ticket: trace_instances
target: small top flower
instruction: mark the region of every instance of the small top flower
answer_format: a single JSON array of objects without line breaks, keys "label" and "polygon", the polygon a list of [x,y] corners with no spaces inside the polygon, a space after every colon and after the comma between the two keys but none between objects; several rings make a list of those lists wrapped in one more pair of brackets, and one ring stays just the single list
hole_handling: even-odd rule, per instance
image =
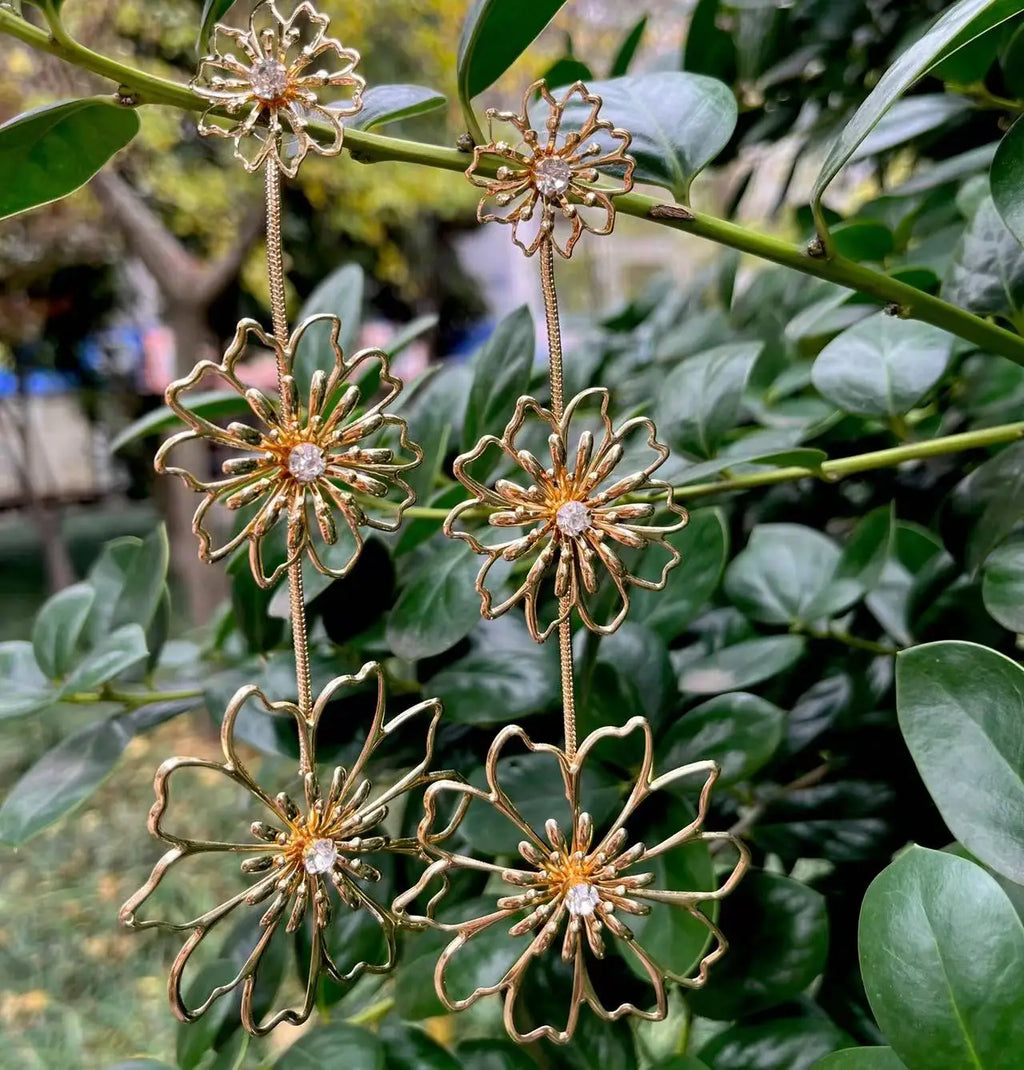
[{"label": "small top flower", "polygon": [[[653,738],[649,723],[636,716],[620,728],[604,727],[590,734],[573,757],[553,745],[533,743],[518,725],[504,728],[491,745],[485,765],[486,787],[440,779],[426,789],[419,835],[425,853],[437,859],[411,890],[398,896],[392,909],[412,926],[431,926],[454,935],[436,963],[434,978],[438,997],[448,1010],[462,1011],[489,994],[504,992],[504,1024],[509,1035],[520,1044],[544,1038],[563,1045],[572,1039],[583,1004],[607,1021],[630,1015],[654,1021],[665,1019],[668,1009],[666,981],[697,989],[706,983],[711,966],[725,954],[727,943],[706,909],[731,893],[749,866],[749,849],[732,834],[703,831],[718,766],[710,760],[682,766],[656,777],[653,771]],[[639,771],[617,816],[609,823],[598,820],[581,807],[596,749],[632,752],[638,737],[643,749]],[[525,817],[510,787],[501,783],[512,762],[538,760],[559,770],[565,794],[562,820],[552,814],[541,826]],[[519,1003],[531,969],[553,951],[573,970],[568,1008],[549,998],[533,1010],[530,1028],[521,1027]],[[615,951],[653,990],[649,1008],[624,1001],[611,1008],[603,1002],[592,972],[597,963]],[[459,826],[449,819],[452,812],[467,823],[486,820],[502,847],[519,836],[518,857],[500,857],[494,861],[453,850],[447,843]],[[451,879],[462,871],[479,873],[489,879],[482,897],[496,896],[492,911],[460,920],[457,906],[438,919]],[[682,827],[671,829],[672,787],[684,779],[703,777],[696,815]],[[738,860],[717,887],[707,853],[703,865],[691,870],[675,864],[694,850],[730,845]],[[696,873],[706,871],[700,887],[658,888],[665,874]],[[692,939],[664,940],[670,907],[686,913],[688,919],[678,919]],[[436,886],[423,915],[407,915],[408,907]],[[658,841],[650,845],[631,839],[628,828],[654,831]],[[502,759],[502,752],[513,742],[526,749],[526,755]],[[474,946],[458,967],[451,967],[471,940]],[[464,987],[469,978],[480,986],[466,993]],[[683,946],[688,960],[672,962]],[[643,942],[659,932],[655,947]]]},{"label": "small top flower", "polygon": [[[438,700],[425,700],[387,721],[384,679],[380,664],[370,662],[354,675],[341,676],[328,683],[306,717],[293,702],[271,702],[254,684],[241,688],[228,704],[220,732],[224,763],[198,758],[173,758],[163,763],[155,778],[156,801],[149,815],[149,832],[169,846],[146,882],[120,909],[120,923],[135,930],[158,928],[188,935],[171,969],[169,991],[172,1008],[179,1019],[194,1022],[218,999],[242,985],[241,1021],[250,1034],[264,1035],[281,1023],[301,1024],[311,1015],[322,973],[340,983],[368,973],[387,973],[395,963],[397,917],[374,896],[383,874],[366,859],[384,859],[390,854],[422,855],[416,839],[390,837],[382,826],[391,805],[413,791],[449,773],[431,772],[430,765],[441,708]],[[299,805],[284,791],[273,796],[259,785],[237,751],[235,732],[238,715],[255,699],[267,714],[294,717],[307,772],[300,767],[303,798]],[[213,988],[198,1006],[188,1007],[182,990],[194,987],[185,971],[207,935],[229,915],[253,910],[260,912],[254,946],[232,980]],[[323,713],[349,690],[370,686],[375,692],[376,710],[358,755],[349,770],[337,767],[325,791],[316,774],[316,736]],[[300,1008],[284,1008],[259,1021],[253,994],[267,950],[275,936],[294,932],[305,924],[312,932],[304,1000]],[[179,879],[194,891],[204,886],[203,859],[230,863],[241,855],[239,891],[193,920],[173,921],[143,917],[139,914],[166,877]],[[180,799],[192,829],[202,829],[202,805],[214,784],[211,774],[246,792],[260,817],[238,843],[182,833],[167,814],[173,799]],[[418,728],[424,740],[423,757],[412,769],[375,790],[368,776],[368,764],[391,738]],[[331,917],[339,907],[360,912],[379,926],[383,937],[377,962],[366,946],[330,932]]]},{"label": "small top flower", "polygon": [[[599,235],[611,234],[616,214],[611,198],[631,191],[636,163],[627,153],[632,135],[598,116],[603,102],[579,81],[569,88],[562,100],[555,99],[542,79],[525,90],[521,114],[488,109],[492,138],[494,120],[509,124],[516,130],[515,144],[500,139],[475,148],[473,162],[466,173],[471,182],[487,191],[478,208],[478,221],[512,224],[514,241],[530,257],[546,242],[551,242],[562,257],[569,258],[584,229]],[[535,107],[547,107],[546,139],[531,125],[529,111],[532,100],[539,91],[541,100]]]},{"label": "small top flower", "polygon": [[[366,81],[354,72],[360,54],[325,35],[330,21],[308,2],[301,3],[288,19],[283,18],[272,0],[261,0],[252,13],[248,31],[219,24],[215,27],[214,51],[202,59],[191,88],[211,105],[198,124],[200,135],[234,139],[236,155],[250,172],[259,169],[268,159],[276,162],[283,173],[292,178],[310,149],[323,156],[335,156],[341,151],[343,136],[342,118],[356,114],[362,107],[361,95]],[[324,107],[316,91],[330,88],[351,89],[351,98]],[[225,111],[234,121],[226,127],[210,120],[212,113]],[[322,124],[329,130],[326,136],[310,128],[311,119]],[[310,65],[319,60],[333,66],[310,71]],[[234,45],[242,51],[241,58],[230,50]]]},{"label": "small top flower", "polygon": [[[379,350],[363,350],[346,361],[339,345],[340,321],[332,315],[317,315],[301,323],[287,341],[273,338],[254,320],[241,321],[221,363],[202,360],[186,378],[173,382],[166,391],[167,404],[190,428],[166,441],[155,456],[156,471],[180,476],[192,489],[205,495],[194,516],[193,528],[200,540],[200,556],[207,561],[219,561],[248,540],[252,572],[259,586],[271,587],[305,552],[318,572],[341,579],[357,561],[363,542],[362,527],[392,532],[399,528],[405,508],[416,498],[401,474],[419,465],[423,451],[408,441],[406,423],[384,409],[401,392],[402,382],[391,375],[386,354]],[[221,428],[186,405],[183,396],[201,386],[208,376],[242,396],[254,422],[233,422]],[[253,341],[274,352],[287,372],[282,377],[279,403],[240,381],[237,366]],[[328,348],[335,361],[330,372],[319,369],[311,375],[308,397],[301,400],[293,371],[296,354],[306,333],[323,324],[329,329]],[[201,438],[237,454],[223,461],[224,479],[205,479],[167,462],[179,445]],[[206,516],[215,503],[236,511],[253,505],[255,512],[233,537],[217,547]],[[263,546],[269,533],[284,518],[287,524],[286,559],[268,572]],[[362,385],[379,379],[380,393],[372,405],[358,413]],[[352,537],[341,546],[334,512],[339,512]],[[367,439],[391,432],[391,441],[368,446]]]},{"label": "small top flower", "polygon": [[[666,538],[686,525],[688,514],[674,502],[672,486],[651,476],[668,458],[669,449],[656,439],[656,427],[648,417],[632,417],[615,430],[609,417],[610,395],[604,388],[591,388],[570,400],[560,421],[532,397],[522,397],[501,438],[485,435],[473,450],[456,458],[453,474],[474,496],[454,507],[443,525],[445,535],[466,541],[475,552],[486,556],[475,586],[482,599],[482,616],[491,620],[523,601],[528,629],[535,640],[543,641],[574,608],[587,628],[604,635],[615,631],[626,617],[630,603],[629,587],[663,590],[669,572],[681,561],[680,553]],[[502,477],[489,487],[473,475],[474,464],[495,448],[530,480],[524,484]],[[486,581],[496,562],[531,563],[512,595],[497,602]],[[656,578],[643,578],[624,552],[658,547],[667,558]],[[618,595],[615,610],[607,621],[598,620],[592,604],[601,572],[607,573]],[[484,511],[489,528],[520,529],[514,538],[486,542],[484,533],[457,527],[459,521]],[[615,474],[628,449],[632,459],[643,453],[653,455],[645,466],[624,476]],[[520,440],[540,441],[546,435],[551,460],[549,465],[520,445]],[[556,617],[543,623],[545,580],[553,576],[551,604],[559,607]],[[659,500],[628,501],[628,495],[645,491]],[[672,517],[668,525],[652,523],[660,509]]]}]

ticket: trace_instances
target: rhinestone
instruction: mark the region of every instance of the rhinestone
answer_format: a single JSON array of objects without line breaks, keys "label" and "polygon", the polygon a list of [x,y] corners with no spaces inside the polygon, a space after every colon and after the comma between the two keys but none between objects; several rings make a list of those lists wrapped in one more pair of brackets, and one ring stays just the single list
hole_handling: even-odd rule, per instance
[{"label": "rhinestone", "polygon": [[581,502],[577,501],[570,501],[565,503],[556,511],[556,524],[560,531],[569,536],[579,536],[592,527],[590,510]]},{"label": "rhinestone", "polygon": [[250,73],[250,83],[253,93],[262,101],[272,101],[280,99],[288,88],[288,73],[284,65],[274,59],[265,57],[258,60],[253,64]]},{"label": "rhinestone", "polygon": [[294,447],[289,454],[288,467],[293,477],[300,482],[305,483],[315,481],[323,475],[326,469],[326,464],[322,450],[313,443],[303,443]]},{"label": "rhinestone", "polygon": [[566,894],[566,907],[573,916],[588,916],[592,915],[600,901],[600,894],[595,886],[584,882],[572,886]]},{"label": "rhinestone", "polygon": [[569,164],[562,158],[553,156],[542,159],[534,168],[534,185],[541,195],[548,198],[559,196],[565,193],[569,188],[572,178],[572,170]]},{"label": "rhinestone", "polygon": [[334,841],[330,839],[319,839],[312,842],[305,850],[303,854],[303,863],[307,872],[312,875],[318,875],[328,872],[334,865],[338,856],[338,850]]}]

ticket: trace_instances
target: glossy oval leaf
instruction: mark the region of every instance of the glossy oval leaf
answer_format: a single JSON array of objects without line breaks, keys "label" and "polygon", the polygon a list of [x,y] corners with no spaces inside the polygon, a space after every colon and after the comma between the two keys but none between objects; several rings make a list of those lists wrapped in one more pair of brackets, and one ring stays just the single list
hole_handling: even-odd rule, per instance
[{"label": "glossy oval leaf", "polygon": [[995,206],[1006,226],[1020,244],[1024,245],[1024,120],[1018,119],[999,143],[990,171],[991,192]]},{"label": "glossy oval leaf", "polygon": [[985,195],[974,212],[957,246],[942,284],[941,293],[943,299],[980,315],[996,314],[1012,317],[1024,310],[1024,250],[1002,220],[991,197]]},{"label": "glossy oval leaf", "polygon": [[90,725],[69,736],[45,754],[18,780],[0,807],[0,842],[12,846],[20,846],[84,802],[112,772],[131,737],[119,720],[109,720]]},{"label": "glossy oval leaf", "polygon": [[863,1048],[852,1048],[833,1053],[815,1065],[813,1070],[907,1070],[906,1066],[890,1047],[867,1047]]},{"label": "glossy oval leaf", "polygon": [[444,108],[447,103],[446,95],[427,87],[411,84],[375,85],[366,90],[362,97],[362,108],[357,115],[347,119],[345,125],[353,129],[368,130],[391,123],[412,118]]},{"label": "glossy oval leaf", "polygon": [[705,1044],[696,1054],[715,1070],[810,1070],[824,1055],[853,1044],[851,1038],[824,1016],[801,1018],[777,1018],[757,1024],[740,1024],[727,1029]]},{"label": "glossy oval leaf", "polygon": [[197,40],[197,47],[200,52],[204,51],[216,23],[220,21],[234,5],[238,0],[204,0],[201,16],[200,29]]},{"label": "glossy oval leaf", "polygon": [[95,596],[95,591],[89,584],[79,583],[64,589],[48,600],[38,614],[33,628],[32,642],[36,660],[47,677],[52,680],[60,679],[69,671],[75,659],[76,648]]},{"label": "glossy oval leaf", "polygon": [[822,395],[845,412],[866,417],[889,418],[903,415],[921,401],[943,376],[951,360],[954,340],[952,335],[932,325],[879,312],[847,329],[830,342],[816,358],[812,371],[812,383]]},{"label": "glossy oval leaf", "polygon": [[722,768],[718,783],[723,786],[747,779],[768,763],[782,742],[786,724],[786,713],[778,707],[755,695],[743,692],[732,692],[715,697],[682,715],[674,724],[659,745],[660,760],[665,767],[673,767],[701,760],[714,760]]},{"label": "glossy oval leaf", "polygon": [[818,204],[826,189],[886,113],[908,88],[943,58],[996,25],[1019,12],[1018,0],[960,0],[942,15],[925,34],[909,47],[883,75],[867,98],[844,128],[830,149],[812,190],[813,203]]},{"label": "glossy oval leaf", "polygon": [[0,692],[0,721],[41,712],[57,702],[58,692],[40,669],[31,643],[19,639],[0,643],[0,678],[4,685]]},{"label": "glossy oval leaf", "polygon": [[122,626],[100,641],[82,660],[68,677],[62,689],[62,694],[71,694],[79,692],[90,692],[146,658],[148,651],[145,633],[140,625],[132,623]]},{"label": "glossy oval leaf", "polygon": [[627,74],[640,45],[648,23],[648,15],[643,15],[624,38],[613,60],[609,73],[610,78],[620,77]]},{"label": "glossy oval leaf", "polygon": [[[325,313],[337,316],[341,322],[339,344],[345,357],[350,360],[355,350],[361,325],[365,277],[362,268],[356,264],[345,264],[325,278],[308,297],[301,309],[298,322],[304,321],[312,316]],[[318,368],[329,372],[334,366],[334,354],[330,344],[330,333],[325,324],[318,324],[305,333],[299,346],[293,367],[293,372],[300,391],[300,397],[307,396],[312,375]]]},{"label": "glossy oval leaf", "polygon": [[[678,201],[686,203],[693,179],[720,154],[729,142],[736,127],[738,111],[733,91],[725,84],[707,76],[683,72],[659,71],[589,83],[588,88],[603,99],[602,117],[633,134],[630,154],[637,160],[636,179],[668,189]],[[578,128],[590,113],[588,107],[575,99],[565,112],[564,129]]]},{"label": "glossy oval leaf", "polygon": [[685,665],[681,670],[678,677],[681,690],[693,694],[715,694],[751,687],[784,671],[796,663],[805,652],[806,641],[802,636],[784,635],[747,640],[725,648]]},{"label": "glossy oval leaf", "polygon": [[688,999],[696,1015],[726,1021],[761,1012],[796,998],[823,972],[829,945],[829,924],[825,898],[820,893],[793,879],[766,871],[749,874],[722,907],[719,925],[730,934],[730,952],[710,976],[706,986],[692,993]]},{"label": "glossy oval leaf", "polygon": [[1017,633],[1024,633],[1024,541],[1013,541],[995,550],[986,560],[983,570],[982,594],[985,606],[992,617],[1005,627]]},{"label": "glossy oval leaf", "polygon": [[372,1033],[345,1023],[337,1023],[313,1028],[305,1033],[274,1062],[272,1070],[323,1070],[331,1066],[343,1067],[347,1070],[384,1070],[386,1065],[385,1050],[380,1040]]},{"label": "glossy oval leaf", "polygon": [[967,642],[945,641],[918,646],[899,655],[896,670],[897,709],[904,738],[928,790],[953,834],[981,861],[1015,881],[1024,885],[1024,670],[1017,663],[988,648]]},{"label": "glossy oval leaf", "polygon": [[17,116],[0,126],[0,174],[5,176],[0,186],[0,218],[8,217],[67,196],[88,182],[112,157],[132,140],[139,130],[139,118],[134,110],[116,104],[105,98],[87,98],[42,107]]},{"label": "glossy oval leaf", "polygon": [[897,1056],[913,1070],[1017,1070],[1024,1042],[1024,926],[996,881],[975,863],[944,853],[913,846],[882,872],[868,888],[861,910],[859,933],[860,961],[865,990],[877,1021]]},{"label": "glossy oval leaf", "polygon": [[566,0],[532,0],[528,5],[519,0],[475,0],[463,26],[457,58],[457,75],[461,100],[468,101],[486,89],[505,73],[548,24],[563,5]]}]

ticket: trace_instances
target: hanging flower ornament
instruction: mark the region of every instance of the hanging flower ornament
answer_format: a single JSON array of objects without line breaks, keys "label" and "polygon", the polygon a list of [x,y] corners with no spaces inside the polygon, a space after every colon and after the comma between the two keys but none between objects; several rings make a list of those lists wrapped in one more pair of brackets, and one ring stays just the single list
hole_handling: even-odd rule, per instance
[{"label": "hanging flower ornament", "polygon": [[[362,548],[364,527],[393,533],[400,526],[404,510],[416,497],[401,475],[421,463],[422,450],[408,441],[405,421],[383,410],[401,392],[402,382],[391,375],[387,356],[381,350],[363,350],[347,362],[339,345],[340,321],[332,315],[318,315],[305,320],[283,345],[253,320],[241,321],[221,363],[202,360],[186,378],[173,382],[166,391],[167,404],[190,428],[164,442],[154,462],[158,472],[176,475],[205,497],[194,514],[193,528],[200,541],[200,556],[209,561],[219,561],[248,540],[253,575],[261,586],[269,587],[305,553],[319,572],[340,579],[351,569]],[[192,411],[182,400],[210,376],[242,396],[251,410],[252,422],[233,422],[223,428]],[[292,372],[296,354],[306,332],[321,325],[327,326],[334,367],[314,371],[304,407]],[[238,366],[253,342],[276,354],[284,370],[278,401],[241,382]],[[198,438],[238,454],[223,461],[223,479],[206,480],[168,462],[177,447]],[[216,503],[235,511],[251,505],[256,511],[233,537],[218,546],[207,526],[207,514]],[[334,510],[338,511],[355,543],[346,560],[332,567],[324,561],[313,532],[329,547],[339,542]],[[266,535],[283,519],[287,525],[287,559],[268,574],[263,551]],[[362,390],[356,381],[376,373],[382,389],[370,407],[358,410]],[[387,446],[372,444],[390,429],[394,441]]]},{"label": "hanging flower ornament", "polygon": [[[517,725],[504,728],[491,744],[486,763],[486,789],[450,780],[439,780],[427,787],[419,836],[423,851],[436,859],[414,888],[396,898],[393,909],[409,924],[434,927],[455,934],[435,965],[434,981],[439,1000],[451,1011],[464,1010],[489,994],[504,992],[504,1025],[511,1038],[523,1044],[544,1038],[563,1044],[571,1041],[584,1003],[606,1021],[630,1015],[658,1022],[667,1016],[667,981],[695,989],[705,984],[711,966],[726,952],[726,939],[702,908],[721,900],[734,889],[749,865],[749,850],[730,833],[706,832],[703,827],[718,768],[712,761],[697,762],[654,777],[652,731],[645,719],[636,716],[620,728],[604,727],[587,736],[573,758],[552,745],[533,743]],[[518,741],[531,753],[553,756],[562,775],[569,822],[551,816],[540,831],[524,818],[500,784],[499,758],[511,741]],[[638,731],[642,736],[644,752],[640,770],[617,817],[599,833],[590,814],[581,809],[581,783],[590,753],[603,741],[627,739]],[[455,826],[434,830],[439,812],[464,814],[473,802],[492,807],[523,838],[519,845],[520,865],[491,863],[444,847]],[[711,943],[693,970],[678,972],[659,960],[656,949],[645,948],[623,916],[644,919],[655,910],[680,909],[706,929]],[[564,1014],[552,1009],[560,1024],[542,1023],[522,1032],[517,1022],[517,1003],[532,966],[551,952],[573,967],[572,993]],[[521,943],[514,961],[499,977],[461,998],[449,991],[449,969],[461,950],[487,930],[500,926]],[[732,845],[738,861],[716,889],[657,889],[654,862],[700,842],[709,846]],[[628,827],[643,803],[686,778],[704,777],[694,820],[650,847],[631,840]],[[596,992],[587,963],[603,959],[611,948],[606,935],[653,988],[652,1007],[638,1007],[628,1001],[608,1009]],[[494,912],[460,921],[440,923],[434,916],[448,889],[449,876],[462,870],[484,873],[507,891],[496,898]],[[440,879],[442,883],[423,915],[407,914],[410,905]],[[492,945],[479,961],[501,961]]]},{"label": "hanging flower ornament", "polygon": [[[525,91],[521,113],[487,109],[492,141],[474,149],[474,159],[466,174],[473,184],[487,191],[478,208],[478,220],[483,223],[495,221],[512,225],[513,240],[530,257],[549,239],[562,257],[569,258],[584,229],[601,236],[612,233],[616,214],[611,198],[631,191],[636,163],[627,153],[632,136],[599,116],[603,101],[579,81],[570,87],[560,101],[553,96],[544,81],[537,81]],[[547,109],[544,134],[535,129],[529,117],[530,105],[539,92],[538,110]],[[509,124],[515,132],[512,141],[493,139],[494,122]],[[559,224],[567,224],[567,233],[562,238]]]},{"label": "hanging flower ornament", "polygon": [[[323,156],[336,156],[341,150],[343,139],[342,119],[360,111],[365,80],[353,71],[360,60],[359,53],[326,36],[330,20],[305,1],[285,20],[272,0],[263,0],[254,8],[247,30],[219,24],[215,27],[213,54],[202,58],[191,88],[211,105],[198,124],[200,135],[228,138],[235,142],[235,154],[251,173],[273,160],[285,175],[293,178],[309,150]],[[320,98],[334,90],[346,90],[350,93],[324,106]],[[222,126],[214,116],[225,112],[232,122]]]},{"label": "hanging flower ornament", "polygon": [[[168,987],[172,1009],[181,1021],[193,1021],[203,1015],[217,999],[242,985],[241,1016],[244,1027],[254,1035],[265,1035],[282,1022],[299,1024],[309,1018],[315,1003],[318,978],[323,972],[340,983],[364,973],[384,973],[394,966],[396,918],[392,910],[376,901],[370,891],[382,875],[368,859],[390,853],[423,854],[417,840],[392,838],[382,829],[391,804],[412,790],[451,773],[429,773],[435,734],[442,710],[437,700],[424,701],[386,722],[384,676],[378,663],[368,663],[356,674],[336,678],[323,689],[307,717],[291,702],[271,702],[254,684],[240,688],[227,707],[220,734],[224,763],[197,758],[171,758],[160,767],[155,778],[156,801],[149,815],[150,834],[171,846],[155,866],[149,879],[121,908],[120,921],[132,929],[158,928],[190,934],[172,966]],[[184,780],[187,770],[211,770],[245,791],[256,804],[250,842],[221,842],[185,837],[167,828],[169,802],[180,792],[187,801],[187,788],[170,784]],[[269,714],[292,716],[298,728],[303,806],[283,792],[273,797],[259,785],[238,754],[235,738],[236,719],[246,704],[255,698]],[[213,854],[242,855],[240,891],[200,916],[180,923],[140,918],[139,911],[166,877],[180,877],[190,885],[188,860]],[[183,976],[192,956],[214,928],[238,910],[261,910],[260,937],[233,979],[213,989],[199,1006],[187,1007],[182,994]],[[313,930],[304,1001],[300,1009],[284,1008],[260,1023],[254,1018],[253,995],[263,957],[277,930],[293,933],[306,922]],[[350,769],[336,768],[325,792],[316,774],[316,735],[324,710],[346,690],[368,683],[376,686],[376,709],[360,753]],[[326,931],[337,907],[364,911],[380,926],[387,946],[381,961],[338,962],[327,946]],[[417,724],[426,736],[423,759],[377,794],[366,775],[368,763],[391,737]]]},{"label": "hanging flower ornament", "polygon": [[[455,507],[444,522],[444,534],[467,542],[475,552],[488,557],[475,581],[485,619],[495,619],[522,601],[528,628],[535,641],[544,641],[574,608],[588,629],[606,635],[617,629],[629,611],[631,587],[661,591],[681,555],[666,538],[687,524],[687,511],[674,503],[672,486],[651,477],[668,456],[668,448],[657,441],[655,424],[646,417],[635,417],[614,429],[609,414],[609,391],[595,387],[571,399],[560,421],[532,397],[521,397],[502,437],[484,436],[473,450],[456,458],[454,474],[473,496]],[[494,447],[527,477],[523,482],[503,477],[489,487],[472,476],[473,465]],[[498,602],[487,585],[488,574],[498,561],[531,564],[512,594]],[[623,550],[646,551],[656,545],[667,557],[658,580],[644,579],[631,571],[621,556]],[[617,606],[609,621],[596,621],[587,599],[598,592],[600,575],[607,573],[618,594]],[[522,530],[513,539],[487,543],[478,530],[457,527],[462,517],[483,512],[490,528]],[[640,470],[621,475],[617,472],[627,446],[635,445],[638,438],[652,459]],[[518,444],[520,437],[534,438],[529,431],[546,433],[551,462],[543,462]],[[540,620],[547,583],[558,602],[558,613],[548,623]],[[574,422],[584,423],[596,401],[598,437],[587,427],[574,433]],[[653,522],[660,511],[670,514],[672,522],[663,526]],[[639,493],[657,500],[628,501]]]}]

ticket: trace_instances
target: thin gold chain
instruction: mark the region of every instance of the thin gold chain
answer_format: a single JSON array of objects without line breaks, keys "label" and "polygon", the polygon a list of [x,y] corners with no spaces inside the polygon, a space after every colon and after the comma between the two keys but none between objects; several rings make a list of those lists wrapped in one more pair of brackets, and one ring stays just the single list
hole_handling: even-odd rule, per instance
[{"label": "thin gold chain", "polygon": [[[281,219],[281,176],[276,160],[269,158],[266,165],[266,192],[267,232],[266,253],[271,305],[273,332],[276,343],[277,366],[279,382],[288,371],[285,352],[289,337],[288,332]],[[307,622],[305,607],[301,561],[296,561],[288,570],[290,606],[299,708],[303,716],[309,716],[312,708],[312,692]],[[310,756],[303,753],[300,757],[300,767],[303,774],[310,771]]]},{"label": "thin gold chain", "polygon": [[[541,244],[541,278],[546,318],[549,352],[549,369],[552,412],[557,421],[561,421],[564,413],[562,344],[558,305],[554,276],[554,244],[548,239]],[[564,740],[566,754],[571,759],[576,756],[577,738],[572,641],[571,598],[563,595],[559,603],[561,622],[559,626],[559,646],[563,703]]]}]

